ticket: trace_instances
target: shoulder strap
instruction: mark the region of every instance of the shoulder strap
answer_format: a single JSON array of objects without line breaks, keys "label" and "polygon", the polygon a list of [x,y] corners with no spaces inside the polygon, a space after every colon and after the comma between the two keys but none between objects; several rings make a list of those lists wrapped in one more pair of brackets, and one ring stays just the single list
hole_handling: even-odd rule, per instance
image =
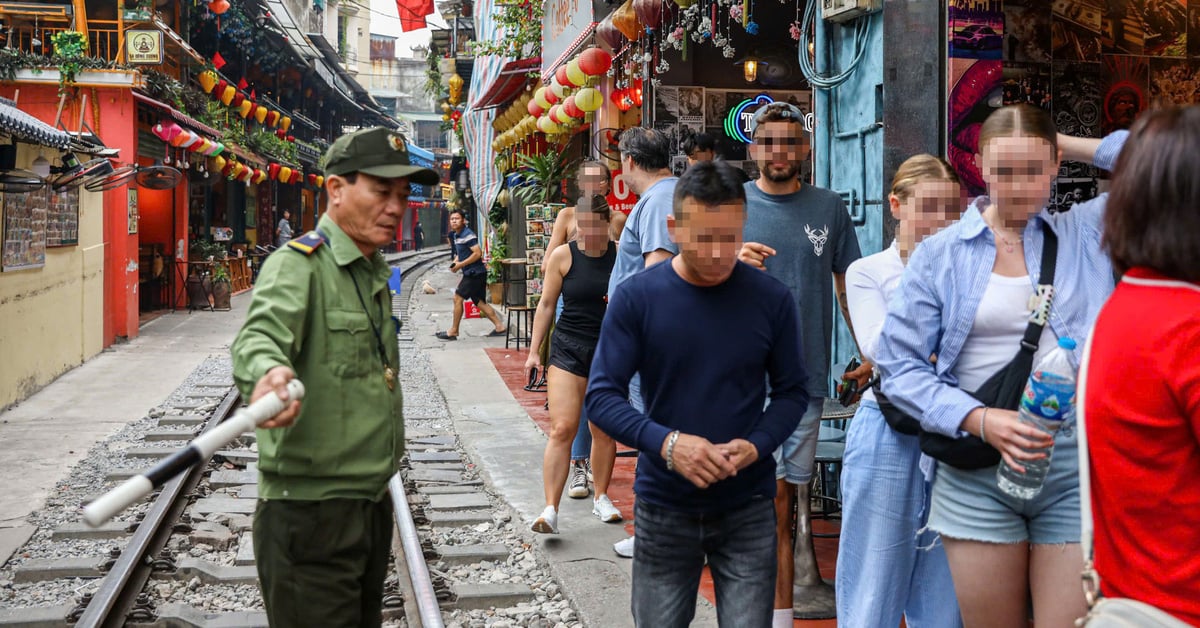
[{"label": "shoulder strap", "polygon": [[289,241],[286,245],[289,248],[300,252],[307,256],[311,256],[317,250],[329,240],[320,230],[313,230],[295,239]]},{"label": "shoulder strap", "polygon": [[1084,560],[1083,578],[1085,594],[1088,598],[1089,608],[1100,596],[1100,578],[1094,567],[1094,536],[1091,494],[1090,462],[1085,415],[1087,406],[1086,395],[1088,379],[1088,372],[1095,327],[1090,334],[1085,344],[1078,374],[1076,400],[1076,432],[1079,468],[1081,533],[1081,548]]},{"label": "shoulder strap", "polygon": [[1043,242],[1040,273],[1037,288],[1038,305],[1031,317],[1021,341],[1021,350],[1031,354],[1036,353],[1042,332],[1049,319],[1050,310],[1053,299],[1053,284],[1055,275],[1058,244],[1058,238],[1047,223],[1043,222]]}]

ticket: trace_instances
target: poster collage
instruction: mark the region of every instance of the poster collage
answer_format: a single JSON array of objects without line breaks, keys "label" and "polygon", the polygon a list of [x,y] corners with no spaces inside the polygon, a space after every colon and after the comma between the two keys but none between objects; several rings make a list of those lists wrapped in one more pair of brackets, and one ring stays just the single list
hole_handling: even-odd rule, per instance
[{"label": "poster collage", "polygon": [[680,146],[685,137],[691,134],[706,132],[717,138],[718,153],[733,166],[743,168],[752,179],[757,176],[756,165],[747,157],[746,144],[728,136],[725,131],[725,118],[744,101],[765,94],[776,100],[782,100],[792,103],[805,113],[812,112],[811,91],[782,91],[778,90],[756,91],[716,89],[694,86],[672,86],[662,85],[655,90],[654,119],[656,128],[665,132],[672,138],[672,155],[671,168],[675,175],[681,175],[687,164],[686,158]]},{"label": "poster collage", "polygon": [[48,186],[36,191],[24,193],[3,193],[3,230],[2,253],[0,257],[0,270],[7,271],[44,267],[46,248],[78,245],[79,215],[79,192],[77,188],[54,193]]},{"label": "poster collage", "polygon": [[542,264],[545,257],[547,245],[553,232],[554,222],[560,210],[564,208],[565,204],[534,204],[526,207],[526,283],[526,306],[535,309],[540,301],[543,288]]},{"label": "poster collage", "polygon": [[[973,157],[980,124],[1002,99],[1003,104],[1029,103],[1051,112],[1060,133],[1097,138],[1131,125],[1138,114],[1154,104],[1191,104],[1200,101],[1200,0],[949,0],[949,42],[948,157],[972,196],[984,193],[984,185]],[[1102,173],[1095,168],[1074,162],[1063,162],[1053,191],[1050,210],[1063,211],[1100,193]]]}]

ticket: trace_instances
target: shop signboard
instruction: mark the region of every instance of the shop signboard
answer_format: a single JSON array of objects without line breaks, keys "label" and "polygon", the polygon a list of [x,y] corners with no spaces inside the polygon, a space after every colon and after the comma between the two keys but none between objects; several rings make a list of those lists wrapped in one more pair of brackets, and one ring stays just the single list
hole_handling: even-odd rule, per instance
[{"label": "shop signboard", "polygon": [[126,32],[126,59],[129,64],[138,65],[160,65],[164,62],[163,39],[163,33],[156,29],[132,29]]},{"label": "shop signboard", "polygon": [[620,169],[612,171],[612,179],[609,193],[607,196],[607,201],[611,210],[615,211],[619,211],[627,215],[631,212],[638,199],[637,195],[633,193],[623,175]]},{"label": "shop signboard", "polygon": [[567,52],[574,42],[592,23],[593,8],[591,0],[547,0],[543,16],[541,66],[542,72],[546,73],[557,59]]}]

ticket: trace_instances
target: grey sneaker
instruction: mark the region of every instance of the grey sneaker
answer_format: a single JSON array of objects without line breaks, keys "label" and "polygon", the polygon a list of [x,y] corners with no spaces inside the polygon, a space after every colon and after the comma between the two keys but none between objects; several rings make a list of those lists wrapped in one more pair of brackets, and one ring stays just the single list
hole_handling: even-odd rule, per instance
[{"label": "grey sneaker", "polygon": [[626,539],[615,543],[613,547],[616,554],[621,557],[626,558],[632,558],[634,553],[635,537],[631,536]]},{"label": "grey sneaker", "polygon": [[578,463],[572,463],[569,483],[568,496],[575,499],[580,499],[588,497],[589,493],[587,468],[582,464]]}]

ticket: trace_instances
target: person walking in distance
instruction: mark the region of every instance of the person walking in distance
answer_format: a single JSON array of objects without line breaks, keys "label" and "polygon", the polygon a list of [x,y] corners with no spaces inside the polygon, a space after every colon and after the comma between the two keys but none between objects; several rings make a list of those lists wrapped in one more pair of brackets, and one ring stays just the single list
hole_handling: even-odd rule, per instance
[{"label": "person walking in distance", "polygon": [[338,137],[324,156],[328,209],[314,230],[296,239],[263,262],[245,322],[232,345],[233,375],[242,396],[250,403],[271,392],[285,399],[288,381],[299,377],[308,390],[303,402],[291,401],[285,411],[258,429],[258,498],[253,527],[254,555],[268,621],[275,628],[380,626],[385,576],[388,572],[393,523],[387,487],[405,450],[399,356],[388,288],[390,269],[379,248],[391,243],[407,207],[411,184],[436,185],[437,172],[410,164],[403,136],[379,126]]},{"label": "person walking in distance", "polygon": [[[619,238],[616,261],[609,281],[608,294],[612,295],[621,283],[644,269],[669,259],[679,251],[667,228],[667,218],[673,211],[673,196],[677,179],[670,172],[670,139],[662,132],[654,129],[632,128],[622,132],[619,147],[621,164],[627,186],[640,197],[625,222]],[[635,373],[629,384],[629,399],[636,410],[643,411],[644,405],[639,376]],[[614,544],[614,551],[621,557],[632,558],[634,549],[634,536]]]},{"label": "person walking in distance", "polygon": [[498,314],[486,299],[486,268],[482,260],[482,253],[478,238],[467,225],[464,213],[460,210],[452,210],[449,219],[452,236],[453,261],[450,268],[452,272],[462,272],[462,277],[453,295],[453,321],[448,331],[437,332],[436,337],[443,340],[457,340],[466,298],[472,300],[476,306],[493,324],[495,329],[487,335],[493,337],[505,337],[506,329],[502,325]]},{"label": "person walking in distance", "polygon": [[[718,624],[723,627],[764,628],[771,626],[776,557],[773,452],[791,433],[808,403],[796,305],[783,283],[738,261],[745,211],[745,191],[734,169],[726,163],[708,162],[689,167],[675,188],[670,226],[680,254],[624,281],[611,296],[587,390],[587,411],[594,423],[620,441],[634,444],[640,453],[635,483],[636,544],[633,558],[632,613],[638,627],[681,628],[691,623],[704,562],[711,569],[717,600]],[[641,372],[645,411],[635,409],[628,390],[632,377]]]},{"label": "person walking in distance", "polygon": [[[746,184],[747,216],[741,260],[772,275],[788,286],[801,314],[801,330],[805,361],[809,368],[808,403],[796,429],[776,454],[778,487],[776,493],[779,548],[776,606],[776,626],[791,625],[793,609],[798,617],[833,617],[835,610],[833,591],[820,577],[811,540],[809,509],[809,482],[813,472],[819,424],[828,387],[833,320],[831,286],[835,287],[845,320],[850,320],[846,310],[844,272],[861,255],[854,228],[839,194],[800,182],[800,165],[809,158],[810,145],[802,111],[787,102],[774,102],[759,108],[752,120],[751,155],[758,165],[759,178]],[[864,382],[869,378],[871,366],[865,363],[853,376]],[[797,506],[797,546],[793,549],[790,526]]]},{"label": "person walking in distance", "polygon": [[276,232],[276,246],[281,248],[289,241],[293,238],[293,231],[290,222],[290,211],[285,209],[277,225]]},{"label": "person walking in distance", "polygon": [[418,251],[422,250],[424,241],[424,232],[421,223],[417,221],[414,227],[414,249]]},{"label": "person walking in distance", "polygon": [[[607,304],[607,287],[617,250],[608,233],[610,209],[603,195],[580,198],[575,210],[579,238],[555,250],[550,256],[542,297],[535,316],[531,347],[540,345],[550,327],[555,303],[562,297],[563,311],[554,329],[547,369],[547,378],[551,428],[543,462],[543,479],[547,506],[531,527],[535,533],[557,533],[559,507],[568,472],[571,442],[578,429],[587,381]],[[619,522],[622,517],[607,495],[615,457],[615,442],[592,425],[591,454],[596,491],[593,514],[605,522]],[[531,350],[525,366],[527,370],[542,366],[538,352]]]}]

